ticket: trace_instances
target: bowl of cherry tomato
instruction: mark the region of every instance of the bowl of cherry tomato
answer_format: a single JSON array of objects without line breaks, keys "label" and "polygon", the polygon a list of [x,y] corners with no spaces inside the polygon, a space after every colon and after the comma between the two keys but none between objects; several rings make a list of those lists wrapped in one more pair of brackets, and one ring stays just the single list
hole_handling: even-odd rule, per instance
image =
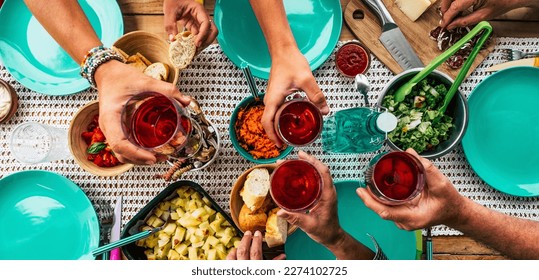
[{"label": "bowl of cherry tomato", "polygon": [[107,177],[116,176],[132,168],[133,164],[122,163],[117,159],[108,143],[106,138],[99,126],[98,117],[99,119],[99,106],[98,101],[93,101],[80,108],[75,115],[70,124],[68,135],[68,144],[71,152],[75,160],[80,167],[94,175]]}]

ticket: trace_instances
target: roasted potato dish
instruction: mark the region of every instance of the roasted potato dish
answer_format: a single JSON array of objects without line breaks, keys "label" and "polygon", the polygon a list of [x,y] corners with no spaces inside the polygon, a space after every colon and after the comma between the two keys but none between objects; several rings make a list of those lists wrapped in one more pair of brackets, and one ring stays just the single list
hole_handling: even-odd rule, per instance
[{"label": "roasted potato dish", "polygon": [[213,209],[210,201],[192,188],[186,186],[176,189],[177,195],[168,200],[159,203],[145,221],[145,225],[140,228],[141,231],[159,227],[163,229],[144,239],[137,241],[137,246],[149,248],[144,252],[148,260],[224,260],[232,248],[237,248],[241,240],[235,229],[222,214]]}]

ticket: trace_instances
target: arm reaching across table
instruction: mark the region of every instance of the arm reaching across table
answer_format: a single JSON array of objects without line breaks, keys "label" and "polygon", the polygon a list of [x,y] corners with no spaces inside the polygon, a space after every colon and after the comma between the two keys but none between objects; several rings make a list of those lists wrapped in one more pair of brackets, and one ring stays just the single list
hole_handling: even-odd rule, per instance
[{"label": "arm reaching across table", "polygon": [[[489,20],[501,15],[514,9],[522,7],[532,7],[539,8],[539,0],[442,0],[441,3],[442,20],[441,27],[451,30],[457,27],[463,27],[476,24],[484,20]],[[472,13],[462,16],[461,13],[473,7],[474,11]]]},{"label": "arm reaching across table", "polygon": [[[25,0],[29,9],[48,32],[77,63],[85,65],[88,55],[93,52],[110,57],[103,62],[99,62],[94,65],[94,71],[88,75],[90,81],[99,91],[99,120],[100,126],[117,158],[122,162],[129,162],[139,164],[153,164],[158,160],[153,153],[139,148],[129,142],[125,136],[121,127],[121,114],[123,107],[127,100],[138,93],[151,91],[158,92],[176,99],[185,106],[189,104],[190,98],[181,94],[175,85],[156,80],[137,71],[132,67],[112,58],[114,54],[107,48],[99,48],[103,45],[96,34],[77,1],[70,1],[54,0],[49,1],[31,0]],[[198,3],[197,9],[192,8],[193,1],[175,1],[176,5],[171,5],[170,1],[166,1],[165,14],[168,9],[176,9],[175,20],[184,19],[194,33],[198,33],[197,43],[200,47],[214,40],[217,32],[215,26],[209,22],[209,17],[203,15]],[[92,60],[94,62],[105,57],[103,56]]]},{"label": "arm reaching across table", "polygon": [[440,224],[444,224],[460,231],[470,237],[487,245],[512,258],[519,259],[539,259],[539,244],[533,240],[539,240],[539,222],[509,216],[487,208],[459,194],[451,182],[429,161],[421,157],[411,148],[406,151],[418,158],[424,166],[426,174],[426,185],[421,195],[416,198],[409,203],[397,206],[388,206],[375,201],[364,188],[359,188],[357,192],[360,198],[364,201],[365,205],[374,211],[384,219],[394,221],[399,228],[407,230],[414,230]]},{"label": "arm reaching across table", "polygon": [[309,64],[298,48],[289,25],[282,0],[272,0],[266,1],[250,0],[251,5],[261,27],[268,45],[272,63],[270,73],[266,94],[264,98],[265,108],[262,120],[263,126],[268,136],[279,148],[282,144],[274,130],[274,120],[276,112],[287,96],[295,91],[300,90],[304,91],[307,95],[308,99],[312,102],[320,109],[322,114],[329,114],[329,109],[324,95],[311,72]]},{"label": "arm reaching across table", "polygon": [[[312,156],[302,151],[298,153],[299,158],[307,161],[315,166],[323,177],[323,186],[320,200],[316,206],[308,213],[294,213],[283,210],[278,211],[278,215],[286,219],[290,224],[299,226],[310,238],[326,247],[339,259],[386,259],[381,250],[377,250],[376,254],[342,229],[339,222],[337,210],[337,196],[329,168],[321,162]],[[376,241],[373,240],[378,249]]]}]

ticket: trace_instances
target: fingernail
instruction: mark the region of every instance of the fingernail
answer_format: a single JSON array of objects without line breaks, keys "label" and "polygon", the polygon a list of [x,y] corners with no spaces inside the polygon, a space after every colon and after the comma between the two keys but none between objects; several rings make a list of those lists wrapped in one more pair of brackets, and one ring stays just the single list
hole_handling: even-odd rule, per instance
[{"label": "fingernail", "polygon": [[289,216],[287,212],[282,209],[281,209],[277,212],[277,216],[281,217],[282,218],[287,219]]},{"label": "fingernail", "polygon": [[328,114],[330,112],[330,108],[326,105],[322,107],[320,111],[322,114]]},{"label": "fingernail", "polygon": [[243,234],[248,236],[252,235],[251,231],[247,231]]},{"label": "fingernail", "polygon": [[145,162],[147,165],[151,165],[155,164],[155,161],[151,160],[149,160]]},{"label": "fingernail", "polygon": [[439,20],[439,24],[441,27],[442,23],[442,20]]},{"label": "fingernail", "polygon": [[257,230],[254,235],[256,237],[260,237],[262,235],[260,231]]},{"label": "fingernail", "polygon": [[170,34],[169,35],[169,40],[171,43],[174,39],[174,35]]}]

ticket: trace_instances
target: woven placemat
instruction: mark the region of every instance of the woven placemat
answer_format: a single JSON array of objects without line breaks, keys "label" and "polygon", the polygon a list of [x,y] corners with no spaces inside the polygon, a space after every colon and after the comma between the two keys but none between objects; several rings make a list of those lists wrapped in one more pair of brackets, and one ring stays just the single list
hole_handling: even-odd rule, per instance
[{"label": "woven placemat", "polygon": [[[47,96],[29,90],[14,80],[4,67],[0,64],[0,78],[12,85],[19,95],[20,106],[16,114],[8,123],[0,125],[0,168],[2,176],[22,170],[39,169],[54,171],[72,180],[82,188],[91,200],[108,200],[113,204],[117,195],[123,195],[123,224],[169,184],[160,179],[155,179],[153,175],[164,172],[169,168],[165,163],[152,166],[138,166],[115,178],[107,178],[97,177],[83,170],[70,158],[56,162],[33,165],[24,165],[16,161],[9,151],[7,144],[11,130],[18,124],[29,121],[36,121],[67,129],[74,114],[81,106],[97,98],[97,91],[87,90],[70,96]],[[247,85],[241,71],[230,62],[218,45],[212,45],[197,56],[192,65],[182,72],[178,86],[183,93],[194,96],[200,103],[208,119],[216,125],[221,136],[222,144],[218,159],[210,166],[204,170],[187,173],[181,178],[197,182],[228,212],[229,193],[237,177],[244,171],[254,165],[241,157],[234,149],[229,139],[228,125],[230,116],[236,104],[249,94]],[[434,162],[451,180],[460,193],[487,207],[511,215],[530,219],[539,220],[539,200],[535,198],[523,198],[506,195],[495,190],[484,183],[472,170],[465,158],[461,146]],[[314,74],[320,86],[325,93],[330,107],[334,111],[363,105],[363,98],[354,90],[353,79],[341,76],[335,68],[334,53]],[[336,155],[323,152],[318,139],[314,144],[303,149],[329,165],[335,181],[346,180],[358,180],[361,176],[361,171],[375,153],[359,155]],[[499,38],[495,49],[461,86],[461,90],[467,97],[474,87],[490,73],[485,72],[485,68],[502,61],[501,48],[516,48],[526,51],[539,50],[539,39]],[[378,59],[374,59],[367,74],[371,83],[370,104],[374,103],[385,84],[394,76]],[[460,231],[441,225],[433,228],[433,235],[459,235]],[[256,78],[258,87],[264,92],[267,82]],[[297,150],[294,150],[289,158],[297,158]],[[345,42],[339,42],[338,47]]]}]

